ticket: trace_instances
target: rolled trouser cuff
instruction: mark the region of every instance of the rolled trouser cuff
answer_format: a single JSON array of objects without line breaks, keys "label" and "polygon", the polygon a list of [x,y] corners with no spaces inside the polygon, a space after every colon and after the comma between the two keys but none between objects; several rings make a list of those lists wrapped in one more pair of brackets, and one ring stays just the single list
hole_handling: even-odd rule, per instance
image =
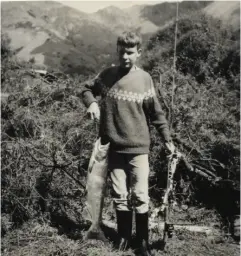
[{"label": "rolled trouser cuff", "polygon": [[143,214],[147,212],[148,212],[149,208],[149,201],[150,199],[148,195],[148,190],[147,192],[135,193],[132,195],[133,199],[132,202],[134,203],[132,203],[136,210],[136,213]]},{"label": "rolled trouser cuff", "polygon": [[115,209],[118,211],[132,211],[132,208],[127,197],[128,197],[128,194],[122,194],[121,196],[120,194],[118,198],[116,197],[113,198]]}]

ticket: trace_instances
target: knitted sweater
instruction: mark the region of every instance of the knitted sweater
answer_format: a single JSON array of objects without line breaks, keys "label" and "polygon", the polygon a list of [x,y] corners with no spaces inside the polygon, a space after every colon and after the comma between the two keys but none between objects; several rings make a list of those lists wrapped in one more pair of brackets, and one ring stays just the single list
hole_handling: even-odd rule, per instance
[{"label": "knitted sweater", "polygon": [[99,74],[97,78],[85,84],[82,94],[84,104],[88,107],[92,102],[97,101],[95,97],[100,96],[102,97],[100,109],[100,127],[99,136],[110,142],[110,148],[116,152],[120,153],[139,154],[145,154],[149,153],[150,141],[149,124],[150,120],[156,127],[166,142],[171,140],[170,139],[168,124],[165,117],[155,92],[152,79],[150,75],[139,67],[125,75],[121,75],[119,67],[110,67]]}]

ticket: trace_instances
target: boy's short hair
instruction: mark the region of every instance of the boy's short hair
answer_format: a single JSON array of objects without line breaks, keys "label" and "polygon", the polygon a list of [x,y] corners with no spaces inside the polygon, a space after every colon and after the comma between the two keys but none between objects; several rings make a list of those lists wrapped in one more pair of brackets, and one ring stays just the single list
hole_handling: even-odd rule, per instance
[{"label": "boy's short hair", "polygon": [[117,47],[120,46],[129,47],[133,47],[137,46],[137,50],[138,49],[140,48],[142,43],[142,39],[139,33],[132,31],[125,31],[120,35],[118,36],[117,41]]}]

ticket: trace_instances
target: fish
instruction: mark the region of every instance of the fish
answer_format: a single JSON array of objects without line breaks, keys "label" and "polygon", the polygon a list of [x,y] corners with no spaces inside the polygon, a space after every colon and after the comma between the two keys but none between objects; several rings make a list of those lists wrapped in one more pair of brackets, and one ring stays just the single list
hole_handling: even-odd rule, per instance
[{"label": "fish", "polygon": [[87,174],[87,183],[86,188],[87,192],[86,203],[86,207],[90,217],[91,225],[85,236],[85,240],[93,239],[102,241],[107,242],[107,240],[101,227],[102,221],[102,213],[104,201],[104,196],[108,171],[108,155],[110,143],[104,144],[106,145],[101,145],[101,137],[95,142],[89,163]]}]

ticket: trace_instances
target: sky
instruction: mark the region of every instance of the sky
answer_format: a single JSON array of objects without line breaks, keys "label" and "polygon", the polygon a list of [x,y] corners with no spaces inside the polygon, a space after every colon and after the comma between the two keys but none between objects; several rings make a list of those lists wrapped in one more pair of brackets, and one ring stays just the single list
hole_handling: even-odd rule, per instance
[{"label": "sky", "polygon": [[[95,12],[108,6],[114,6],[118,7],[122,9],[130,7],[134,5],[144,5],[142,4],[150,5],[154,5],[163,2],[172,2],[183,1],[181,0],[158,0],[160,1],[155,0],[151,0],[147,1],[143,0],[141,1],[135,0],[131,1],[125,0],[120,1],[120,0],[105,1],[97,0],[88,0],[90,1],[84,0],[74,0],[70,1],[68,0],[60,1],[56,0],[56,1],[66,5],[77,9],[84,12],[90,13]],[[23,0],[9,0],[12,1],[23,1]],[[33,1],[45,1],[43,0],[30,0]],[[10,1],[8,0],[0,0],[0,2],[3,1]],[[28,1],[29,0],[25,0],[24,1]],[[50,1],[52,0],[48,0],[46,1]]]},{"label": "sky", "polygon": [[138,5],[145,4],[151,5],[163,2],[164,1],[129,1],[125,0],[121,1],[115,1],[111,0],[113,1],[58,1],[60,2],[71,7],[73,7],[81,11],[89,13],[94,12],[95,12],[100,9],[104,8],[111,5],[114,6],[121,8],[126,8],[130,7],[134,5]]}]

